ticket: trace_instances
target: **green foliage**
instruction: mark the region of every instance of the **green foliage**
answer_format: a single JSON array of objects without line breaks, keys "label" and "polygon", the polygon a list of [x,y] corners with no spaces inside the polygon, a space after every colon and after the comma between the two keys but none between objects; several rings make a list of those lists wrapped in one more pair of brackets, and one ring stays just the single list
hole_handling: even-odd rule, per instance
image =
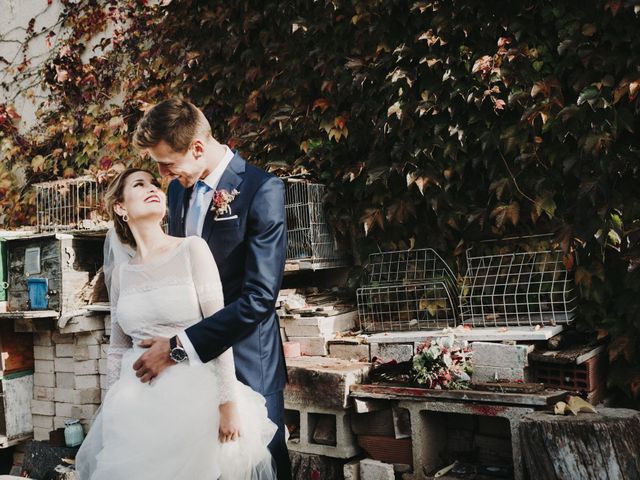
[{"label": "green foliage", "polygon": [[[251,160],[274,170],[311,174],[329,186],[328,213],[341,237],[351,242],[358,261],[374,250],[430,246],[453,258],[478,239],[553,231],[566,254],[566,265],[575,269],[581,297],[579,327],[611,334],[612,382],[627,399],[640,394],[640,309],[637,299],[640,292],[640,204],[637,200],[640,65],[639,6],[633,2],[603,1],[574,3],[528,0],[508,2],[459,1],[403,2],[395,0],[229,1],[182,0],[154,8],[133,0],[108,2],[107,9],[92,0],[67,5],[62,20],[75,33],[55,45],[43,75],[52,92],[52,109],[42,111],[40,132],[29,138],[20,137],[13,126],[11,106],[0,106],[0,146],[4,159],[0,172],[0,197],[6,225],[21,225],[34,213],[27,183],[50,176],[71,176],[85,168],[102,175],[116,164],[139,161],[128,140],[145,106],[169,95],[186,95],[205,110],[217,137],[238,149]],[[81,61],[88,38],[109,23],[117,32],[104,42],[108,53]],[[122,103],[108,101],[119,94]]]}]

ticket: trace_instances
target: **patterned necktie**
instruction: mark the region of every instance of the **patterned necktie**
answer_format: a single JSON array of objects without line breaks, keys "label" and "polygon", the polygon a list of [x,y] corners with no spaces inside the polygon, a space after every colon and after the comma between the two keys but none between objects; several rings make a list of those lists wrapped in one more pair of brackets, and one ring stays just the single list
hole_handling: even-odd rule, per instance
[{"label": "patterned necktie", "polygon": [[194,196],[192,205],[187,212],[187,217],[185,223],[185,236],[190,236],[199,235],[199,223],[203,209],[206,208],[204,197],[209,190],[209,186],[202,181],[198,181],[194,187],[194,190],[192,194]]}]

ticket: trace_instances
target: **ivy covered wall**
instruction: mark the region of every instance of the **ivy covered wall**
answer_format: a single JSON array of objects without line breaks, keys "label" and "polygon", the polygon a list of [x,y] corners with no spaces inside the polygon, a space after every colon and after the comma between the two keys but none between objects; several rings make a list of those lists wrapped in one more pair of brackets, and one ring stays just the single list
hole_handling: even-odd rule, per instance
[{"label": "ivy covered wall", "polygon": [[[329,186],[328,209],[333,224],[361,262],[372,250],[432,246],[455,264],[467,248],[482,239],[550,232],[566,253],[565,264],[574,270],[581,297],[579,326],[610,336],[611,383],[622,401],[640,395],[640,247],[639,157],[640,99],[640,3],[631,1],[554,2],[548,0],[407,2],[398,0],[242,1],[166,1],[153,6],[142,0],[80,1],[64,3],[61,19],[69,36],[52,35],[49,56],[37,73],[50,92],[40,116],[37,131],[25,136],[16,129],[17,114],[10,104],[0,105],[1,152],[0,205],[6,227],[30,222],[34,211],[28,183],[56,176],[75,176],[87,168],[100,176],[119,165],[143,162],[130,147],[130,134],[145,107],[169,95],[185,95],[204,109],[218,138],[240,150],[248,159],[275,171],[310,174]],[[33,71],[33,64],[21,58],[2,67],[14,69],[14,79]],[[100,42],[100,55],[86,51],[91,39],[109,27],[115,33]],[[15,189],[15,172],[25,172],[27,184]]]}]

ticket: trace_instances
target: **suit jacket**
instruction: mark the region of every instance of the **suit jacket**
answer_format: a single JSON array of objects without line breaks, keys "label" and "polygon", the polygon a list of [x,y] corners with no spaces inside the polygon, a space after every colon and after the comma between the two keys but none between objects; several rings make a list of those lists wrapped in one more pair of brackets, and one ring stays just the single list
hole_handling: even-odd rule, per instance
[{"label": "suit jacket", "polygon": [[[217,190],[240,191],[230,205],[232,213],[223,215],[216,220],[213,212],[207,211],[201,235],[208,244],[217,263],[224,292],[225,308],[187,329],[186,333],[202,361],[206,362],[218,356],[231,346],[234,351],[237,378],[265,396],[283,389],[286,382],[286,373],[278,320],[275,310],[275,304],[282,281],[286,252],[286,220],[284,202],[284,185],[281,180],[248,163],[236,153],[221,178]],[[184,215],[189,192],[175,179],[168,188],[169,216],[169,234],[184,237]]]}]

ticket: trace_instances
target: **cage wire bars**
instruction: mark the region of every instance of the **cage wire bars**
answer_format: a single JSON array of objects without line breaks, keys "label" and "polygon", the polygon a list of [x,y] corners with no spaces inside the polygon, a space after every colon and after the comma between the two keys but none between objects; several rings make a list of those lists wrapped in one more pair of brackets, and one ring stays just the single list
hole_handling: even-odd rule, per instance
[{"label": "cage wire bars", "polygon": [[417,249],[378,253],[370,255],[367,269],[369,283],[356,291],[360,329],[368,333],[395,331],[425,330],[437,328],[455,327],[457,319],[458,291],[455,277],[451,269],[434,249]]}]

